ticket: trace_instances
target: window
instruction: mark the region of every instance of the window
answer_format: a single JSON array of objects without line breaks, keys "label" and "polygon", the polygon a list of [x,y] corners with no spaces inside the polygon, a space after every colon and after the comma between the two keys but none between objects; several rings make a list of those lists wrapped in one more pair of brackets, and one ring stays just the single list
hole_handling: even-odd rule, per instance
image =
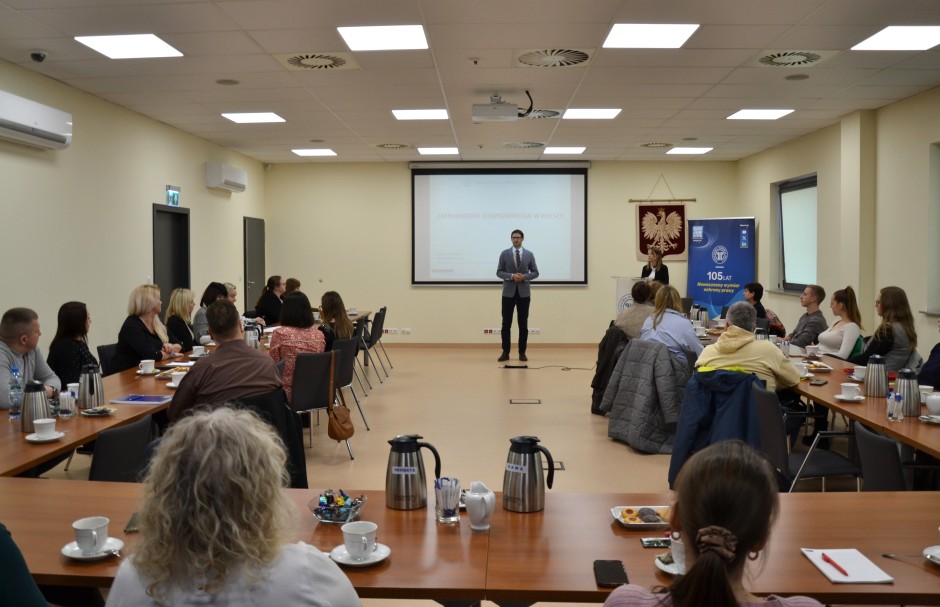
[{"label": "window", "polygon": [[811,176],[779,183],[777,187],[780,231],[780,252],[782,284],[785,291],[802,291],[807,285],[816,283],[817,271],[817,176]]}]

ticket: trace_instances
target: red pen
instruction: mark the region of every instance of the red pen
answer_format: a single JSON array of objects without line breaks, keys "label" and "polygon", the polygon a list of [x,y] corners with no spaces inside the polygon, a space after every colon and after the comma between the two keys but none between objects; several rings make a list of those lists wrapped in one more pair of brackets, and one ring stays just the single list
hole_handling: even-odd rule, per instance
[{"label": "red pen", "polygon": [[822,556],[823,561],[831,565],[844,575],[847,576],[849,575],[847,571],[830,557],[825,553],[823,553]]}]

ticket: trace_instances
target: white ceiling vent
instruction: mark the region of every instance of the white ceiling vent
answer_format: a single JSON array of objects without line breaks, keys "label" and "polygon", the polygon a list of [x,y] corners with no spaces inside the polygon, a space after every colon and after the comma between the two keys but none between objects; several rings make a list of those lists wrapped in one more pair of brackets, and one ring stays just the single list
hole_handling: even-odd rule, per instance
[{"label": "white ceiling vent", "polygon": [[517,67],[565,67],[585,64],[590,60],[592,49],[526,49],[518,52],[516,64]]},{"label": "white ceiling vent", "polygon": [[505,142],[501,144],[501,148],[508,149],[528,149],[541,148],[545,147],[545,143],[540,142],[526,141],[516,141],[514,142]]},{"label": "white ceiling vent", "polygon": [[560,118],[562,112],[561,110],[541,109],[534,109],[527,115],[523,117],[526,119],[537,119],[556,118]]},{"label": "white ceiling vent", "polygon": [[370,145],[374,148],[384,150],[394,150],[413,149],[413,145],[404,143],[379,143]]},{"label": "white ceiling vent", "polygon": [[290,71],[300,71],[321,70],[326,71],[360,69],[360,67],[351,54],[347,52],[326,52],[322,53],[305,53],[275,54],[274,57]]},{"label": "white ceiling vent", "polygon": [[812,67],[836,55],[840,51],[822,51],[818,50],[808,51],[786,50],[768,50],[761,53],[752,63],[752,65],[763,67],[804,68]]},{"label": "white ceiling vent", "polygon": [[652,149],[658,149],[671,148],[675,144],[663,142],[647,142],[638,144],[638,147],[642,147]]}]

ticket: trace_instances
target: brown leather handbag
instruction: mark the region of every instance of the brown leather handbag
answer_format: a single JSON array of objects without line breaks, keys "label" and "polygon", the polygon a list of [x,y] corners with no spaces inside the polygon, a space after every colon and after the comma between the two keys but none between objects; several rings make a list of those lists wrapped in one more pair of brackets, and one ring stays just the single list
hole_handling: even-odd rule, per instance
[{"label": "brown leather handbag", "polygon": [[336,402],[335,396],[334,375],[335,369],[334,369],[336,353],[331,350],[330,377],[330,393],[333,398],[332,403],[328,410],[328,437],[337,441],[347,440],[354,435],[355,429],[351,419],[351,415],[349,409],[343,404]]}]

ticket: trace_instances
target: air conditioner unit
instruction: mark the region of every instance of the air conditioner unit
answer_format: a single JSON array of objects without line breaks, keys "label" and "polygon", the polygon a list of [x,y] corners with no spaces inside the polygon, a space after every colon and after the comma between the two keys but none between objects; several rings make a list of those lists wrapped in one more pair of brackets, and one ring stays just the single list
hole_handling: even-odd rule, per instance
[{"label": "air conditioner unit", "polygon": [[61,149],[69,146],[72,139],[72,118],[71,114],[0,90],[0,138],[46,149]]},{"label": "air conditioner unit", "polygon": [[241,169],[224,164],[215,162],[205,162],[205,183],[206,187],[223,189],[235,192],[244,192],[247,187],[247,172]]}]

